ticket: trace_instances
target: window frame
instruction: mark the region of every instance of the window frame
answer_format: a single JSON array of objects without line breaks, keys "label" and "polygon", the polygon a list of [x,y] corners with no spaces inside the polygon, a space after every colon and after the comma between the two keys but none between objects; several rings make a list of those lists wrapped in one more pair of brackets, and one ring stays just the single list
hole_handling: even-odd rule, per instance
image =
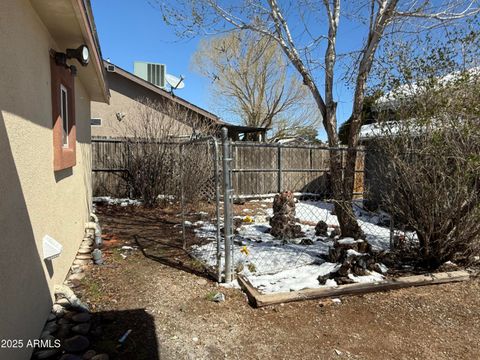
[{"label": "window frame", "polygon": [[[74,76],[69,69],[64,66],[56,64],[54,59],[50,58],[51,76],[52,119],[53,141],[53,165],[54,171],[58,171],[70,168],[76,165],[76,137],[75,112]],[[66,98],[67,129],[66,144],[64,140],[64,129],[63,114],[65,109],[63,109],[63,101],[62,94],[65,90]]]}]

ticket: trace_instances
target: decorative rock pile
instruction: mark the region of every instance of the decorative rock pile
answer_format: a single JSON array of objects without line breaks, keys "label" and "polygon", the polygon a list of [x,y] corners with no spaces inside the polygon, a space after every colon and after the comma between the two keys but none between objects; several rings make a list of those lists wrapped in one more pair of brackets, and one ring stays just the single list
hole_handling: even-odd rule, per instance
[{"label": "decorative rock pile", "polygon": [[48,341],[49,347],[39,348],[33,354],[32,359],[43,359],[78,360],[82,359],[89,360],[109,360],[108,354],[98,354],[95,350],[91,349],[91,339],[101,336],[102,330],[100,325],[95,325],[86,305],[82,303],[68,286],[64,285],[57,285],[55,288],[55,295],[56,301],[48,318],[41,335],[40,339],[44,342]]},{"label": "decorative rock pile", "polygon": [[346,284],[355,282],[349,277],[350,273],[356,276],[363,276],[368,275],[367,271],[375,271],[381,273],[386,272],[386,267],[382,264],[377,262],[376,256],[372,251],[371,246],[366,240],[349,238],[348,237],[341,239],[334,239],[334,246],[329,250],[328,261],[341,264],[336,272],[325,275],[318,278],[320,284],[325,284],[328,279],[334,279],[337,284]]},{"label": "decorative rock pile", "polygon": [[288,191],[285,191],[276,195],[273,202],[273,216],[270,220],[271,229],[270,234],[277,238],[286,240],[289,239],[298,238],[304,236],[303,232],[301,230],[301,226],[296,223],[295,212],[295,200],[292,192]]},{"label": "decorative rock pile", "polygon": [[[85,277],[84,271],[85,267],[94,263],[101,264],[103,261],[101,257],[101,250],[94,248],[101,245],[101,232],[96,215],[92,214],[90,216],[90,222],[85,224],[85,234],[70,271],[69,275],[65,284],[73,288],[78,286],[80,281]],[[92,257],[92,255],[98,255]]]}]

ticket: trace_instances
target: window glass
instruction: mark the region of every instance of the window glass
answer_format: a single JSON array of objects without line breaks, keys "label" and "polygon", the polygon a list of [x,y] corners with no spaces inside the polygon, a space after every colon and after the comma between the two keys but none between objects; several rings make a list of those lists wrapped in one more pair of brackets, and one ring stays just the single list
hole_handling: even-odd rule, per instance
[{"label": "window glass", "polygon": [[61,86],[61,115],[62,121],[63,135],[62,139],[64,147],[68,146],[68,96],[67,89],[63,86]]}]

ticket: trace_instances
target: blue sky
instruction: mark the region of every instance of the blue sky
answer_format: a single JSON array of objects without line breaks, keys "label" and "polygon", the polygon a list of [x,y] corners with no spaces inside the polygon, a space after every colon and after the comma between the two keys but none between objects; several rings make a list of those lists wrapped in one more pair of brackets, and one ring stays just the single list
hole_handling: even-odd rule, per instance
[{"label": "blue sky", "polygon": [[[210,103],[208,94],[209,80],[198,75],[190,70],[190,59],[198,44],[199,38],[187,40],[177,38],[172,28],[164,24],[160,11],[152,6],[145,0],[92,0],[93,10],[104,58],[109,58],[111,62],[133,73],[133,64],[134,60],[158,62],[166,64],[168,73],[178,76],[185,75],[186,88],[177,91],[177,95],[183,97],[193,103],[210,111],[214,111]],[[351,91],[342,85],[336,88],[336,98],[338,102],[338,118],[340,124],[349,116],[351,109]],[[339,35],[338,44],[339,50],[350,50],[350,46],[357,45],[361,37],[351,23],[345,22],[342,25],[345,35]],[[226,114],[216,113],[227,121],[232,121]],[[325,132],[319,128],[319,138],[325,139]],[[322,85],[321,78],[318,86]]]}]

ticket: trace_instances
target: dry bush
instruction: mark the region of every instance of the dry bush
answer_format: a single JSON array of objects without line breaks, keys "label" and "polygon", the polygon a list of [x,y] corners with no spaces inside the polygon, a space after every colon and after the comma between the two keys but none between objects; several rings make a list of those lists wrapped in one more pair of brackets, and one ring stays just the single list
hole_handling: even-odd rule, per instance
[{"label": "dry bush", "polygon": [[[160,104],[146,99],[141,99],[129,113],[127,121],[121,121],[118,131],[121,135],[122,140],[121,154],[117,154],[118,167],[127,170],[121,174],[129,188],[130,196],[143,200],[145,206],[154,206],[161,199],[179,199],[180,191],[182,163],[181,144],[194,138],[207,135],[212,132],[212,128],[207,124],[201,122],[195,115],[179,105],[169,102]],[[206,172],[197,172],[194,177],[183,174],[184,188],[195,188],[197,184],[204,182],[203,177],[207,176]],[[198,152],[188,158],[191,163],[201,164],[203,154]],[[188,164],[184,164],[183,169],[189,169]]]},{"label": "dry bush", "polygon": [[[376,152],[369,157],[375,161],[370,166],[374,171],[381,205],[386,210],[392,214],[397,221],[416,232],[419,242],[419,257],[426,266],[435,267],[449,260],[455,259],[470,260],[475,256],[480,254],[480,123],[478,111],[479,95],[473,88],[480,89],[478,80],[469,80],[461,79],[457,84],[450,83],[445,86],[436,86],[424,94],[417,95],[416,104],[410,99],[405,99],[405,106],[399,105],[397,112],[401,120],[394,122],[386,122],[381,125],[382,136],[378,137],[370,147]],[[413,113],[416,117],[408,117]]]}]

